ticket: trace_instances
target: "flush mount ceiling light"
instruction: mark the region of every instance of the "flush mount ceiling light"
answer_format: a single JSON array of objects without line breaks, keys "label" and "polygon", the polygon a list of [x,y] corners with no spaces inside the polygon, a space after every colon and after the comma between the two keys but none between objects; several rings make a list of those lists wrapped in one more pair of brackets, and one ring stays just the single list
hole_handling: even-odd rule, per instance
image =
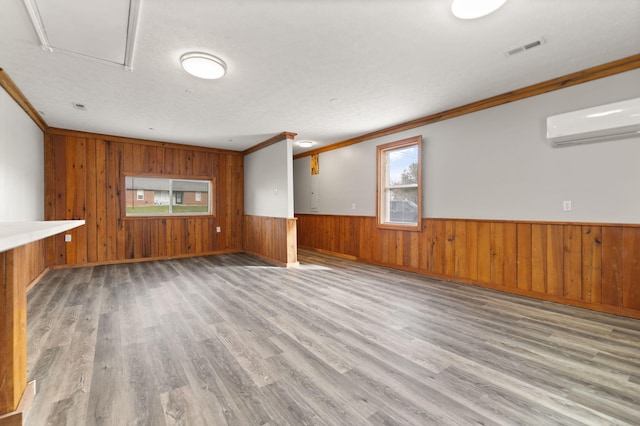
[{"label": "flush mount ceiling light", "polygon": [[298,146],[304,148],[309,148],[313,146],[314,144],[314,142],[310,140],[301,140],[297,142],[297,144]]},{"label": "flush mount ceiling light", "polygon": [[476,19],[487,15],[495,11],[503,5],[507,0],[453,0],[451,8],[453,15],[461,19]]},{"label": "flush mount ceiling light", "polygon": [[181,67],[188,73],[199,78],[206,79],[218,79],[224,76],[226,72],[226,64],[220,59],[210,54],[199,52],[190,52],[180,56]]}]

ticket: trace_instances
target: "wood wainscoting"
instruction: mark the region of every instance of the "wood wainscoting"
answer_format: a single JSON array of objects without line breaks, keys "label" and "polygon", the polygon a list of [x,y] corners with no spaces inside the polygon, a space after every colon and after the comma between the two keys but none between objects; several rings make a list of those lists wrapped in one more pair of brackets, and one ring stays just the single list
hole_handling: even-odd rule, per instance
[{"label": "wood wainscoting", "polygon": [[17,408],[19,404],[24,405],[33,392],[33,389],[26,391],[27,355],[27,299],[26,294],[29,287],[34,282],[46,271],[45,258],[45,240],[40,240],[0,253],[0,304],[2,311],[0,318],[0,424],[22,424],[23,413],[28,407]]},{"label": "wood wainscoting", "polygon": [[421,231],[415,232],[377,229],[375,217],[299,214],[298,219],[298,246],[350,257],[362,261],[407,270],[427,275],[542,299],[640,319],[640,226],[634,225],[445,219],[423,219]]},{"label": "wood wainscoting", "polygon": [[244,218],[244,239],[243,250],[248,253],[255,255],[278,265],[290,267],[298,265],[297,255],[296,218],[290,218],[270,217],[246,215]]},{"label": "wood wainscoting", "polygon": [[[204,148],[84,133],[55,129],[49,129],[45,136],[45,212],[47,220],[84,219],[87,225],[71,231],[72,241],[65,243],[63,234],[54,238],[48,248],[48,264],[53,266],[94,264],[201,255],[214,253],[240,251],[242,247],[243,183],[243,158],[241,153]],[[213,214],[208,216],[124,218],[124,174],[136,174],[212,180]]]}]

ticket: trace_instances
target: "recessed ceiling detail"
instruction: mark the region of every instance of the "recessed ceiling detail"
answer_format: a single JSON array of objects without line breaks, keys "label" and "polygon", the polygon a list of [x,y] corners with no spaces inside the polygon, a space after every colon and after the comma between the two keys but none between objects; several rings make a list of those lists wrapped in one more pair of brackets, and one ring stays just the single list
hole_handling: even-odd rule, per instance
[{"label": "recessed ceiling detail", "polygon": [[58,0],[54,2],[45,0],[23,0],[43,50],[53,51],[59,50],[121,65],[128,69],[132,67],[134,45],[140,5],[140,0],[96,0],[89,2],[82,0]]}]

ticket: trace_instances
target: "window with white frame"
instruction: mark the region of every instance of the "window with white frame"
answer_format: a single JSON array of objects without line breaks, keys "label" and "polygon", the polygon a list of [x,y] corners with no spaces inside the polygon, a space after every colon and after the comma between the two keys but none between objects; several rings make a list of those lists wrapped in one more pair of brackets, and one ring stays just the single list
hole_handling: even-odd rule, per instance
[{"label": "window with white frame", "polygon": [[421,136],[415,137],[377,146],[377,167],[378,195],[377,205],[378,227],[412,230],[419,230],[422,216],[421,153]]},{"label": "window with white frame", "polygon": [[144,193],[145,193],[144,189],[138,189],[137,192],[137,200],[144,200]]}]

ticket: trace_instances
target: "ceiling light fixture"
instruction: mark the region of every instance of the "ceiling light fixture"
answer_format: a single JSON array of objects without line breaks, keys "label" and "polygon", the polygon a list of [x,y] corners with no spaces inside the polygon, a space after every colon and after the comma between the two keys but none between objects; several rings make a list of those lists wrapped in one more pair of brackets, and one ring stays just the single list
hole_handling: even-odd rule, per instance
[{"label": "ceiling light fixture", "polygon": [[182,68],[188,73],[199,78],[206,79],[218,79],[224,76],[226,72],[226,64],[220,59],[210,54],[199,52],[190,52],[182,55],[180,58]]},{"label": "ceiling light fixture", "polygon": [[310,140],[301,140],[297,142],[298,146],[304,148],[309,148],[313,146],[314,144],[314,142]]},{"label": "ceiling light fixture", "polygon": [[451,10],[454,16],[461,19],[476,19],[487,15],[495,11],[503,5],[507,0],[453,0],[451,7]]}]

